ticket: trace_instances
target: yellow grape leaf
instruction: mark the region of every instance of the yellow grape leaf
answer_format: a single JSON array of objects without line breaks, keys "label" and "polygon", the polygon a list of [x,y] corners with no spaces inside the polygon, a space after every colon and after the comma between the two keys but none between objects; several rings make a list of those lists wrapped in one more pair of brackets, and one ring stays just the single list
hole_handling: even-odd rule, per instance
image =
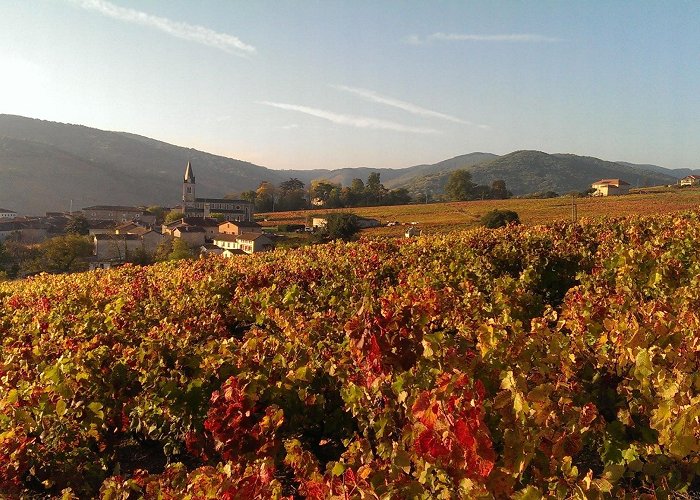
[{"label": "yellow grape leaf", "polygon": [[61,417],[65,414],[66,410],[66,404],[65,400],[61,399],[59,399],[57,403],[55,408],[56,414],[60,417]]},{"label": "yellow grape leaf", "polygon": [[528,393],[527,397],[528,401],[539,402],[549,401],[549,394],[552,392],[553,388],[552,384],[546,383],[537,386]]},{"label": "yellow grape leaf", "polygon": [[642,381],[646,380],[653,372],[653,368],[650,354],[647,349],[641,349],[636,356],[635,365],[634,375],[637,380]]}]

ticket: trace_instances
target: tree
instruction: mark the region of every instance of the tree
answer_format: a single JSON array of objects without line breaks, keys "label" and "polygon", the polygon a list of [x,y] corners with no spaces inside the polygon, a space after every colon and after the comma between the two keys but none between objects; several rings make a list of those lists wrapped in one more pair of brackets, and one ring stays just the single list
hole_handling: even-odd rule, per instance
[{"label": "tree", "polygon": [[359,228],[356,215],[351,213],[335,213],[327,215],[326,219],[327,222],[321,234],[326,238],[348,240],[354,237],[359,230]]},{"label": "tree", "polygon": [[262,181],[256,191],[256,204],[255,209],[259,212],[267,212],[274,211],[278,195],[277,189],[274,185],[267,181]]},{"label": "tree", "polygon": [[141,248],[137,248],[129,253],[124,260],[127,262],[139,265],[148,265],[153,263],[153,258],[145,249]]},{"label": "tree", "polygon": [[165,216],[164,223],[167,224],[171,223],[184,217],[184,215],[182,211],[176,210],[172,210]]},{"label": "tree", "polygon": [[303,190],[305,186],[304,183],[297,178],[290,178],[290,179],[281,183],[279,187],[281,192],[284,193],[292,191]]},{"label": "tree", "polygon": [[257,195],[255,190],[248,190],[250,191],[245,191],[241,193],[241,199],[249,202],[255,204],[256,202]]},{"label": "tree", "polygon": [[306,203],[304,187],[304,183],[296,178],[290,178],[289,180],[281,183],[279,187],[279,210],[298,210],[306,207]]},{"label": "tree", "polygon": [[491,190],[488,186],[484,185],[475,185],[472,190],[469,199],[473,200],[477,199],[482,200],[491,198]]},{"label": "tree", "polygon": [[325,205],[329,208],[341,208],[345,206],[343,202],[343,189],[339,185],[335,187],[330,193],[328,198]]},{"label": "tree", "polygon": [[334,190],[336,190],[340,186],[325,180],[314,180],[311,184],[310,192],[312,199],[320,201],[322,205],[326,206]]},{"label": "tree", "polygon": [[501,210],[495,209],[485,214],[481,219],[481,225],[487,228],[497,228],[511,224],[520,224],[519,217],[516,212],[509,210]]},{"label": "tree", "polygon": [[5,280],[9,278],[13,271],[17,272],[13,267],[13,261],[12,257],[6,248],[4,244],[0,241],[0,282]]},{"label": "tree", "polygon": [[180,238],[175,238],[172,243],[172,249],[168,256],[168,260],[172,260],[189,259],[194,257],[194,253],[190,247],[185,241]]},{"label": "tree", "polygon": [[153,259],[156,262],[162,262],[168,260],[169,256],[173,249],[173,238],[169,237],[162,240],[157,246],[154,252]]},{"label": "tree", "polygon": [[11,257],[2,241],[0,241],[0,268],[3,268],[11,262]]},{"label": "tree", "polygon": [[371,172],[368,176],[367,182],[365,186],[365,203],[368,205],[376,205],[381,204],[383,199],[386,194],[386,190],[380,180],[380,174],[376,172]]},{"label": "tree", "polygon": [[406,188],[399,188],[389,191],[389,192],[386,198],[386,203],[392,205],[408,204],[411,200],[411,196]]},{"label": "tree", "polygon": [[156,224],[158,225],[162,224],[165,219],[166,213],[166,209],[161,206],[155,205],[147,208],[147,212],[154,215],[156,218]]},{"label": "tree", "polygon": [[10,235],[3,243],[7,257],[4,264],[5,270],[10,277],[18,277],[23,264],[39,258],[39,250],[37,245],[28,245],[19,241],[16,235]]},{"label": "tree", "polygon": [[506,199],[511,197],[512,193],[507,190],[505,180],[494,180],[491,185],[490,192],[490,197],[493,199]]},{"label": "tree", "polygon": [[24,261],[21,266],[23,273],[30,274],[41,272],[58,273],[63,273],[81,271],[87,268],[85,259],[93,254],[93,243],[86,237],[74,234],[69,234],[48,239],[37,246],[35,257]]},{"label": "tree", "polygon": [[476,186],[471,179],[471,174],[467,171],[463,169],[453,171],[445,187],[445,192],[449,200],[454,201],[464,201],[470,199]]},{"label": "tree", "polygon": [[351,182],[350,190],[355,194],[359,196],[363,195],[365,190],[365,185],[362,179],[356,178],[354,178]]},{"label": "tree", "polygon": [[365,204],[365,185],[362,179],[357,178],[353,179],[349,188],[343,188],[342,193],[342,201],[345,206],[361,206]]},{"label": "tree", "polygon": [[71,216],[65,228],[65,234],[87,235],[89,232],[89,225],[88,221],[83,215]]}]

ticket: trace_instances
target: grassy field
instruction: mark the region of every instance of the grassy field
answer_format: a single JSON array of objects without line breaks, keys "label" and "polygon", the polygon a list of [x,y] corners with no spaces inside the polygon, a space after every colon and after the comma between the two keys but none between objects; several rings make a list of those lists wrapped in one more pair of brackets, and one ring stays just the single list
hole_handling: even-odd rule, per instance
[{"label": "grassy field", "polygon": [[[532,225],[549,223],[561,220],[572,220],[572,200],[569,196],[549,199],[526,199],[492,200],[372,207],[365,207],[336,210],[351,212],[363,217],[376,218],[382,222],[395,221],[405,224],[415,222],[426,234],[445,233],[457,229],[478,225],[481,217],[487,212],[494,209],[506,209],[516,211],[523,224]],[[669,213],[674,211],[696,208],[700,205],[700,188],[686,188],[662,192],[656,192],[615,197],[579,198],[575,200],[579,218],[615,217],[639,214],[643,215]],[[288,223],[305,223],[309,217],[334,211],[324,209],[301,211],[260,214],[266,221],[262,225],[271,226]],[[368,235],[378,235],[397,236],[402,234],[405,229],[400,226],[367,229],[362,232]]]}]

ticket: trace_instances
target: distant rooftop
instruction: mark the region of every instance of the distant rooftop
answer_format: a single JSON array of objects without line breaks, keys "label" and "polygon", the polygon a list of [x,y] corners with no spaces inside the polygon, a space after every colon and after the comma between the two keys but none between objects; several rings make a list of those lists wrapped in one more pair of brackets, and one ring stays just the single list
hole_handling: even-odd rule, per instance
[{"label": "distant rooftop", "polygon": [[601,179],[601,180],[594,182],[593,185],[613,185],[617,186],[626,185],[630,185],[629,183],[623,180],[619,179]]},{"label": "distant rooftop", "polygon": [[105,210],[127,212],[134,212],[143,213],[144,209],[138,207],[128,206],[118,206],[100,205],[92,206],[83,208],[82,211],[89,210]]},{"label": "distant rooftop", "polygon": [[[196,198],[196,202],[201,203],[199,202],[210,203],[241,203],[250,204],[250,202],[245,200],[239,199],[215,198],[200,198]],[[218,210],[212,210],[217,212]]]},{"label": "distant rooftop", "polygon": [[226,224],[231,224],[236,226],[240,228],[258,228],[262,227],[256,222],[250,221],[227,221],[225,222],[219,223],[219,226]]},{"label": "distant rooftop", "polygon": [[97,234],[93,236],[97,240],[110,240],[114,241],[131,240],[139,240],[141,235],[131,234]]}]

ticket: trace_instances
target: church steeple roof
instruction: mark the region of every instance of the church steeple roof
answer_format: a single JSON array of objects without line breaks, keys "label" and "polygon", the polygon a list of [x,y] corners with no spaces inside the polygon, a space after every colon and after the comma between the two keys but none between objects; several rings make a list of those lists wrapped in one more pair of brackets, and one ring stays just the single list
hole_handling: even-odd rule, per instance
[{"label": "church steeple roof", "polygon": [[192,168],[191,163],[188,161],[184,178],[185,183],[186,182],[195,183],[195,179]]}]

